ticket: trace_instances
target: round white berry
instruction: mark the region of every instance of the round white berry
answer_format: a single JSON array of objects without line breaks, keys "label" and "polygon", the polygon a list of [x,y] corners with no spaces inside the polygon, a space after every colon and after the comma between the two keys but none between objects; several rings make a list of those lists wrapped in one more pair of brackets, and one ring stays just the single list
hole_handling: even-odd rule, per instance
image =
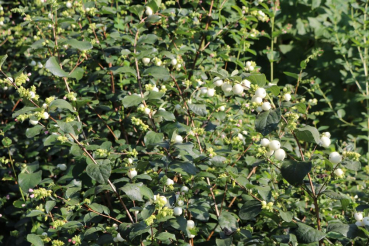
[{"label": "round white berry", "polygon": [[149,115],[151,111],[150,108],[145,108],[144,111],[145,114],[148,115]]},{"label": "round white berry", "polygon": [[159,92],[159,90],[156,86],[154,87],[153,87],[152,91]]},{"label": "round white berry", "polygon": [[67,168],[66,164],[58,164],[57,167],[59,169],[62,171],[65,171]]},{"label": "round white berry", "polygon": [[270,150],[276,150],[280,149],[280,142],[277,140],[272,140],[269,145]]},{"label": "round white berry", "polygon": [[67,8],[71,8],[72,7],[72,3],[71,2],[67,2],[66,5]]},{"label": "round white berry", "polygon": [[240,133],[236,136],[241,140],[244,140],[244,136]]},{"label": "round white berry", "polygon": [[43,68],[43,66],[41,62],[38,62],[37,64],[38,68]]},{"label": "round white berry", "polygon": [[36,125],[38,124],[38,121],[36,120],[31,120],[31,118],[29,122],[31,123],[29,124]]},{"label": "round white berry", "polygon": [[53,14],[51,13],[49,13],[48,16],[48,18],[52,19],[53,18]]},{"label": "round white berry", "polygon": [[174,181],[172,179],[168,178],[167,177],[166,184],[168,186],[175,184],[174,183]]},{"label": "round white berry", "polygon": [[35,96],[35,92],[31,91],[29,93],[31,99],[34,98],[35,98],[36,94]]},{"label": "round white berry", "polygon": [[283,149],[279,149],[275,151],[274,155],[277,160],[282,161],[285,159],[286,155],[285,151]]},{"label": "round white berry", "polygon": [[171,65],[175,66],[176,64],[177,66],[177,60],[176,59],[172,59],[171,61]]},{"label": "round white berry", "polygon": [[184,187],[181,187],[181,192],[187,193],[189,190],[190,189],[186,186],[182,186]]},{"label": "round white berry", "polygon": [[30,64],[30,66],[35,66],[36,64],[36,63],[33,59]]},{"label": "round white berry", "polygon": [[251,82],[248,80],[246,79],[241,82],[243,86],[245,86],[247,90],[251,87]]},{"label": "round white berry", "polygon": [[355,213],[354,216],[355,220],[359,221],[363,220],[363,216],[362,212],[357,212],[359,213]]},{"label": "round white berry", "polygon": [[269,139],[265,138],[261,139],[261,140],[260,144],[264,147],[267,147],[270,143]]},{"label": "round white berry", "polygon": [[228,93],[232,91],[232,85],[228,83],[223,83],[221,87],[223,91],[223,92],[227,92]]},{"label": "round white berry", "polygon": [[201,94],[206,94],[208,90],[208,88],[206,87],[201,87],[200,90]]},{"label": "round white berry", "polygon": [[321,139],[321,144],[324,148],[328,148],[330,146],[331,142],[331,141],[328,137],[324,136],[322,136]]},{"label": "round white berry", "polygon": [[259,105],[256,109],[257,112],[259,113],[263,111],[262,107],[260,106]]},{"label": "round white berry", "polygon": [[247,61],[246,64],[247,67],[250,67],[251,66],[251,62],[249,61]]},{"label": "round white berry", "polygon": [[189,234],[189,236],[188,237],[192,239],[193,238],[196,236],[193,234]]},{"label": "round white berry", "polygon": [[324,132],[322,135],[328,138],[332,137],[330,136],[332,135],[328,132]]},{"label": "round white berry", "polygon": [[49,118],[49,114],[46,112],[45,111],[42,115],[43,120],[44,119],[48,119]]},{"label": "round white berry", "polygon": [[291,96],[288,92],[287,94],[285,94],[284,93],[283,100],[288,102],[289,101],[291,100]]},{"label": "round white berry", "polygon": [[251,102],[254,102],[258,104],[262,103],[262,98],[257,96],[253,96],[251,100]]},{"label": "round white berry", "polygon": [[329,157],[329,161],[335,164],[337,164],[341,162],[342,160],[342,156],[337,152],[334,152],[330,153]]},{"label": "round white berry", "polygon": [[265,111],[267,111],[271,109],[271,104],[268,102],[264,102],[262,105],[262,109]]},{"label": "round white berry", "polygon": [[195,222],[192,220],[187,220],[187,229],[193,229],[195,226]]},{"label": "round white berry", "polygon": [[182,200],[178,200],[177,202],[178,206],[183,206],[184,205],[184,201]]},{"label": "round white berry", "polygon": [[219,109],[221,111],[225,111],[225,106],[220,106]]},{"label": "round white berry", "polygon": [[215,77],[213,81],[214,81],[214,85],[218,87],[221,86],[222,86],[223,82],[224,81],[219,78],[219,77]]},{"label": "round white berry", "polygon": [[133,163],[133,159],[132,158],[128,158],[128,163],[131,164]]},{"label": "round white berry", "polygon": [[153,9],[152,11],[151,7],[146,7],[145,15],[146,14],[148,16],[152,15],[153,13]]},{"label": "round white berry", "polygon": [[174,142],[177,143],[182,143],[183,141],[183,137],[179,135],[178,134],[175,138]]},{"label": "round white berry", "polygon": [[255,96],[262,98],[265,98],[267,94],[265,89],[263,88],[258,88],[255,92]]},{"label": "round white berry", "polygon": [[136,175],[137,177],[137,172],[135,168],[133,168],[129,170],[128,173],[128,177],[131,179],[135,177]]},{"label": "round white berry", "polygon": [[155,63],[156,66],[161,66],[162,65],[162,61],[159,59],[157,59]]},{"label": "round white berry", "polygon": [[142,63],[143,61],[144,65],[148,65],[150,62],[150,58],[142,58]]},{"label": "round white berry", "polygon": [[183,211],[181,207],[175,207],[173,211],[174,215],[176,216],[180,216],[181,215]]},{"label": "round white berry", "polygon": [[334,173],[336,176],[341,178],[342,176],[343,178],[344,173],[342,169],[339,168],[335,170]]},{"label": "round white berry", "polygon": [[242,94],[244,89],[242,85],[240,84],[236,84],[232,87],[234,88],[232,89],[234,94],[236,95],[240,95]]},{"label": "round white berry", "polygon": [[207,92],[207,96],[209,97],[213,97],[215,94],[215,89],[213,88],[208,88]]}]

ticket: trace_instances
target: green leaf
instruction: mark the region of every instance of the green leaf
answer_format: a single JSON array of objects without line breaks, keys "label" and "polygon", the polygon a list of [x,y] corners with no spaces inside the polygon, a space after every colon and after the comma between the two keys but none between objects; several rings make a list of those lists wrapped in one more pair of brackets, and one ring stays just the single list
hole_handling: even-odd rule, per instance
[{"label": "green leaf", "polygon": [[188,162],[175,161],[169,166],[171,170],[177,172],[181,173],[181,174],[186,176],[191,175],[196,175],[197,171],[197,168],[192,163]]},{"label": "green leaf", "polygon": [[71,135],[76,136],[74,129],[71,123],[72,122],[65,122],[57,120],[57,124],[60,128],[65,134],[73,134]]},{"label": "green leaf", "polygon": [[164,67],[153,66],[148,68],[143,72],[143,76],[152,76],[156,79],[164,80],[168,80],[170,76],[168,70]]},{"label": "green leaf", "polygon": [[291,222],[293,218],[293,213],[289,211],[287,212],[285,212],[281,210],[279,212],[281,217],[283,220],[283,221],[287,222]]},{"label": "green leaf", "polygon": [[270,86],[272,87],[268,88],[269,92],[270,90],[274,96],[278,96],[280,92],[280,88],[276,85],[273,85],[275,86]]},{"label": "green leaf", "polygon": [[27,193],[30,188],[33,188],[41,182],[42,172],[41,170],[35,173],[23,173],[19,174],[18,179],[19,186],[20,186],[23,192]]},{"label": "green leaf", "polygon": [[31,212],[26,215],[26,217],[36,217],[34,216],[44,215],[45,213],[43,211],[39,210],[32,210]]},{"label": "green leaf", "polygon": [[312,167],[312,163],[311,161],[307,162],[300,162],[292,160],[287,160],[285,161],[284,161],[281,167],[281,173],[284,179],[286,179],[290,184],[294,186],[298,186],[302,184],[303,182],[304,177],[309,173]]},{"label": "green leaf", "polygon": [[139,96],[135,95],[130,95],[132,96],[127,96],[123,98],[122,103],[123,101],[123,106],[126,108],[139,105],[143,100],[144,99]]},{"label": "green leaf", "polygon": [[232,213],[225,211],[223,211],[219,217],[218,222],[219,222],[219,226],[224,230],[225,229],[229,232],[233,232],[237,230],[238,226],[237,219],[232,214]]},{"label": "green leaf", "polygon": [[43,146],[47,146],[54,145],[57,141],[58,143],[57,138],[59,136],[53,135],[49,135],[51,136],[48,136],[45,140],[43,144],[45,145]]},{"label": "green leaf", "polygon": [[2,69],[1,68],[3,64],[6,60],[8,56],[6,53],[4,56],[0,56],[0,72]]},{"label": "green leaf", "polygon": [[298,77],[299,75],[294,73],[288,72],[283,72],[284,74],[288,76],[293,78],[298,79]]},{"label": "green leaf", "polygon": [[299,243],[312,243],[317,242],[325,237],[326,235],[324,232],[317,230],[305,224],[298,222],[297,223],[298,227],[294,234],[295,234]]},{"label": "green leaf", "polygon": [[12,142],[12,140],[10,138],[6,137],[2,139],[2,143],[5,148],[9,148],[11,146]]},{"label": "green leaf", "polygon": [[306,110],[307,110],[306,104],[301,102],[301,103],[296,104],[295,106],[299,113],[306,114]]},{"label": "green leaf", "polygon": [[304,126],[304,127],[296,129],[294,131],[297,138],[302,141],[311,143],[320,144],[320,135],[318,131],[315,127],[309,126]]},{"label": "green leaf", "polygon": [[156,118],[161,117],[167,121],[171,121],[175,120],[175,117],[173,113],[172,112],[162,111],[164,110],[159,110],[155,113],[154,118]]},{"label": "green leaf", "polygon": [[176,241],[176,238],[174,234],[166,232],[161,232],[163,233],[159,233],[156,237],[157,240],[164,241],[169,241],[167,240],[171,239],[175,241]]},{"label": "green leaf", "polygon": [[37,125],[31,128],[27,128],[26,133],[27,138],[31,138],[38,135],[44,127],[40,125]]},{"label": "green leaf", "polygon": [[245,78],[247,78],[247,80],[248,80],[254,84],[259,85],[257,86],[261,87],[265,86],[266,82],[266,78],[264,74],[251,74]]},{"label": "green leaf", "polygon": [[49,70],[52,74],[58,77],[67,77],[70,75],[64,71],[63,71],[58,62],[56,57],[50,57],[47,61],[45,65],[45,68]]},{"label": "green leaf", "polygon": [[82,79],[83,76],[85,71],[84,70],[83,68],[79,67],[78,67],[72,71],[69,75],[70,78],[74,78],[78,80]]},{"label": "green leaf", "polygon": [[279,108],[276,108],[278,109],[266,111],[257,115],[255,123],[255,127],[257,131],[261,133],[264,136],[266,136],[277,128],[281,118],[281,112]]},{"label": "green leaf", "polygon": [[339,200],[345,199],[349,199],[350,198],[346,195],[338,192],[330,191],[332,190],[327,190],[322,193],[323,194],[332,199]]},{"label": "green leaf", "polygon": [[348,238],[353,239],[360,235],[360,231],[356,225],[354,224],[343,224],[342,222],[336,221],[334,221],[329,223],[327,228],[327,232],[334,232],[339,233],[344,236]]},{"label": "green leaf", "polygon": [[345,168],[346,168],[353,171],[357,171],[361,170],[361,164],[359,161],[347,160],[346,160],[341,163]]},{"label": "green leaf", "polygon": [[75,110],[74,110],[72,105],[68,102],[66,100],[60,99],[56,99],[52,101],[49,106],[50,109],[58,108],[63,109],[67,109],[72,112],[75,112]]},{"label": "green leaf", "polygon": [[86,169],[87,174],[93,179],[97,181],[102,184],[107,184],[111,173],[111,165],[109,164],[89,164]]},{"label": "green leaf", "polygon": [[42,240],[38,235],[34,234],[28,234],[27,237],[27,241],[34,245],[35,246],[43,246],[44,244]]},{"label": "green leaf", "polygon": [[222,239],[216,238],[216,246],[230,246],[232,245],[232,241],[233,239],[231,236],[230,238]]},{"label": "green leaf", "polygon": [[239,212],[239,217],[243,220],[253,220],[261,211],[262,206],[260,202],[255,200],[249,200],[244,203]]},{"label": "green leaf", "polygon": [[79,41],[75,39],[70,39],[66,41],[65,44],[67,44],[74,48],[78,49],[82,51],[92,49],[93,47],[91,43],[87,41]]},{"label": "green leaf", "polygon": [[188,104],[189,109],[194,113],[197,115],[202,116],[206,116],[207,114],[206,105],[204,104]]},{"label": "green leaf", "polygon": [[53,209],[56,204],[56,202],[54,201],[47,201],[45,205],[46,214],[47,213],[48,213]]},{"label": "green leaf", "polygon": [[157,133],[152,131],[148,131],[145,136],[144,139],[145,146],[146,145],[154,145],[163,141],[164,135],[163,133]]},{"label": "green leaf", "polygon": [[81,222],[77,221],[70,221],[68,222],[61,227],[64,229],[69,229],[67,230],[71,229],[83,227],[83,224]]},{"label": "green leaf", "polygon": [[144,183],[136,183],[132,184],[127,184],[123,187],[120,189],[123,190],[128,197],[134,201],[143,201],[143,196],[144,196],[150,199],[153,198],[153,192],[146,186],[142,184]]}]

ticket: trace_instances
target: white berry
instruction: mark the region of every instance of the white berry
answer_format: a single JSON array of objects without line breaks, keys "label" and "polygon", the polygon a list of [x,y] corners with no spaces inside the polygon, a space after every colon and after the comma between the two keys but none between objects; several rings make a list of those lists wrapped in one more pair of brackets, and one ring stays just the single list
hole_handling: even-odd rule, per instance
[{"label": "white berry", "polygon": [[232,87],[234,88],[232,89],[234,94],[236,95],[240,95],[242,94],[244,89],[242,85],[240,84],[236,84]]},{"label": "white berry", "polygon": [[330,146],[331,142],[331,141],[328,137],[324,136],[322,136],[321,139],[321,144],[324,148],[328,148]]},{"label": "white berry", "polygon": [[146,14],[148,16],[152,15],[153,14],[153,10],[149,7],[146,7],[145,15]]},{"label": "white berry", "polygon": [[260,113],[261,112],[263,111],[262,107],[260,106],[259,105],[256,109],[256,111]]},{"label": "white berry", "polygon": [[322,135],[328,138],[332,137],[330,136],[332,135],[328,132],[324,132]]},{"label": "white berry", "polygon": [[264,147],[267,147],[270,143],[269,139],[265,138],[261,139],[261,140],[260,144]]},{"label": "white berry", "polygon": [[213,88],[208,88],[207,92],[207,96],[209,97],[213,97],[215,94],[215,89]]},{"label": "white berry", "polygon": [[36,64],[36,63],[33,59],[30,64],[30,66],[35,66]]},{"label": "white berry", "polygon": [[128,177],[131,179],[135,177],[136,175],[137,177],[137,172],[135,168],[133,168],[129,170],[128,173]]},{"label": "white berry", "polygon": [[221,111],[225,111],[225,106],[220,106],[219,109]]},{"label": "white berry", "polygon": [[71,2],[67,2],[66,5],[67,8],[71,8],[72,7],[72,3]]},{"label": "white berry", "polygon": [[49,114],[46,112],[45,111],[42,115],[43,120],[44,119],[48,119],[49,118]]},{"label": "white berry", "polygon": [[266,156],[270,157],[271,156],[274,154],[274,150],[270,150],[266,152]]},{"label": "white berry", "polygon": [[207,87],[204,87],[200,88],[201,95],[202,94],[206,94],[208,90],[208,88]]},{"label": "white berry", "polygon": [[363,216],[362,212],[357,212],[359,213],[355,213],[354,216],[355,220],[359,221],[363,220]]},{"label": "white berry", "polygon": [[195,226],[195,222],[192,220],[187,220],[187,229],[193,229]]},{"label": "white berry", "polygon": [[251,82],[248,80],[246,79],[241,82],[244,86],[245,86],[247,90],[251,87]]},{"label": "white berry", "polygon": [[218,87],[221,86],[222,86],[223,82],[224,81],[219,78],[220,77],[215,77],[214,80],[214,85]]},{"label": "white berry", "polygon": [[119,242],[121,242],[125,241],[121,236],[119,232],[116,237]]},{"label": "white berry", "polygon": [[176,216],[180,216],[181,215],[183,211],[181,207],[175,207],[173,211],[174,215]]},{"label": "white berry", "polygon": [[36,125],[38,124],[38,121],[36,120],[30,120],[29,122],[31,123],[29,124]]},{"label": "white berry", "polygon": [[267,94],[265,89],[263,88],[258,88],[255,92],[255,96],[263,98],[265,98]]},{"label": "white berry", "polygon": [[277,140],[272,140],[269,145],[270,150],[276,150],[280,149],[280,142]]},{"label": "white berry", "polygon": [[176,64],[177,66],[177,60],[176,59],[172,59],[171,61],[171,65],[175,66]]},{"label": "white berry", "polygon": [[223,92],[227,92],[228,93],[232,91],[232,85],[228,83],[223,83],[221,87],[223,91]]},{"label": "white berry", "polygon": [[150,108],[145,108],[144,111],[145,114],[148,115],[149,115],[151,111]]},{"label": "white berry", "polygon": [[337,152],[334,152],[330,153],[329,157],[329,161],[335,164],[337,164],[341,162],[342,160],[342,156]]},{"label": "white berry", "polygon": [[58,164],[57,167],[58,168],[62,171],[65,171],[67,168],[66,164]]},{"label": "white berry", "polygon": [[35,92],[31,91],[29,93],[31,99],[35,97]]},{"label": "white berry", "polygon": [[262,105],[262,109],[265,111],[267,111],[271,109],[271,104],[268,102],[264,102]]},{"label": "white berry", "polygon": [[190,189],[186,186],[183,186],[181,189],[182,192],[187,193],[189,190]]},{"label": "white berry", "polygon": [[184,201],[182,200],[178,200],[177,204],[179,205],[177,206],[183,206],[184,205]]},{"label": "white berry", "polygon": [[254,102],[258,104],[262,103],[262,98],[257,96],[253,96],[251,100],[251,102]]},{"label": "white berry", "polygon": [[288,93],[283,96],[283,100],[288,102],[289,101],[291,100],[291,95]]},{"label": "white berry", "polygon": [[144,65],[148,65],[150,62],[150,58],[142,58],[142,63],[143,61]]},{"label": "white berry", "polygon": [[283,149],[279,149],[275,151],[274,155],[277,160],[282,161],[285,159],[286,155],[285,151]]},{"label": "white berry", "polygon": [[365,223],[362,221],[356,221],[355,224],[356,226],[361,227],[365,226]]},{"label": "white berry", "polygon": [[167,177],[166,184],[168,186],[175,184],[174,183],[174,181],[172,179],[168,178]]},{"label": "white berry", "polygon": [[339,168],[335,170],[334,173],[336,176],[342,178],[344,174],[343,170]]},{"label": "white berry", "polygon": [[182,143],[183,141],[183,137],[179,135],[178,134],[175,138],[174,142],[177,143]]}]

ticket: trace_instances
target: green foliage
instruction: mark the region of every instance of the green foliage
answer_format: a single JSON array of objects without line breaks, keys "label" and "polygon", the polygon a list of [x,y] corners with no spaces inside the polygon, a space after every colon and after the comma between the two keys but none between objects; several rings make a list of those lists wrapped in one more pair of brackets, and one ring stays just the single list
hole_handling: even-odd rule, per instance
[{"label": "green foliage", "polygon": [[367,182],[369,178],[368,153],[369,86],[368,73],[368,1],[331,0],[237,1],[194,0],[164,1],[98,0],[94,1],[22,0],[0,3],[0,26],[5,28],[0,37],[1,155],[1,169],[0,226],[5,232],[0,241],[4,245],[220,245],[367,245],[369,224]]}]

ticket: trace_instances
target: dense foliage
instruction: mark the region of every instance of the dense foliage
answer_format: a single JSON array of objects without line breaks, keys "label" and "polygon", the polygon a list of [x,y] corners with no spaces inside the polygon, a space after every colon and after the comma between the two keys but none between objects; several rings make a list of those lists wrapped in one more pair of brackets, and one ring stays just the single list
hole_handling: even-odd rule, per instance
[{"label": "dense foliage", "polygon": [[17,1],[0,1],[0,108],[1,168],[0,226],[3,230],[0,240],[3,245],[182,245],[367,245],[369,241],[369,213],[367,185],[369,178],[368,151],[369,142],[368,13],[368,0],[287,0],[277,1],[194,0],[166,1],[100,0],[92,1],[23,0]]}]

